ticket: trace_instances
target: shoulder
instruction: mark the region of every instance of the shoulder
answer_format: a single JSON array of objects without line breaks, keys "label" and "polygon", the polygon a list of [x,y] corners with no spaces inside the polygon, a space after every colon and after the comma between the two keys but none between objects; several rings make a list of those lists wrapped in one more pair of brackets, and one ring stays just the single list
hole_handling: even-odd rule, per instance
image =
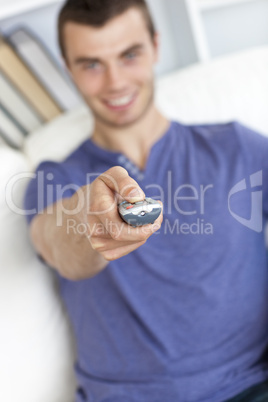
[{"label": "shoulder", "polygon": [[86,150],[87,146],[87,141],[85,141],[62,161],[49,160],[42,161],[38,166],[36,170],[37,174],[38,173],[42,172],[46,174],[52,173],[63,177],[70,176],[74,173],[77,167],[85,160],[89,160]]},{"label": "shoulder", "polygon": [[198,124],[182,124],[178,122],[173,123],[175,130],[180,131],[185,131],[189,138],[196,140],[200,139],[206,141],[213,143],[225,143],[227,146],[229,143],[233,145],[236,144],[242,147],[248,146],[259,147],[263,146],[267,148],[268,144],[268,137],[245,125],[238,121],[230,121],[232,122],[220,123]]},{"label": "shoulder", "polygon": [[219,139],[225,136],[230,136],[234,135],[237,129],[238,122],[234,121],[223,123],[217,123],[195,124],[184,124],[180,122],[176,121],[172,121],[171,127],[175,132],[180,133],[185,132],[189,136],[189,135],[195,138],[202,137],[205,139],[212,140]]},{"label": "shoulder", "polygon": [[238,142],[236,122],[233,121],[226,123],[191,124],[182,124],[178,122],[174,122],[172,126],[177,140],[179,142],[184,146],[185,151],[203,153],[207,154],[212,152],[221,153],[233,153],[233,149],[237,149]]},{"label": "shoulder", "polygon": [[207,162],[211,157],[215,159],[215,156],[230,163],[235,160],[240,160],[244,165],[262,169],[268,166],[268,137],[245,125],[237,121],[231,121],[231,122],[215,124],[182,124],[175,121],[173,125],[176,134],[177,142],[182,144],[184,151],[198,158]]},{"label": "shoulder", "polygon": [[256,165],[260,165],[260,167],[268,167],[268,137],[260,133],[254,129],[244,125],[242,123],[236,122],[235,125],[235,134],[241,150],[246,156],[248,161]]},{"label": "shoulder", "polygon": [[250,127],[243,124],[239,122],[235,122],[235,132],[241,143],[243,143],[250,146],[258,147],[263,146],[267,147],[268,145],[268,139],[267,135],[265,135]]},{"label": "shoulder", "polygon": [[229,122],[223,123],[218,123],[196,124],[184,126],[195,136],[198,137],[203,137],[204,139],[213,140],[219,140],[223,138],[226,138],[227,136],[231,138],[235,134],[237,122],[233,121]]}]

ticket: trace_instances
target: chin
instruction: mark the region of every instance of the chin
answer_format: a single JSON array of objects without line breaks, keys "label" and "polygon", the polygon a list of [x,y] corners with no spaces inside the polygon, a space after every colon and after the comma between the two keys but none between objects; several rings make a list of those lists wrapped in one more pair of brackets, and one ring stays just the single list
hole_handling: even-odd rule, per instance
[{"label": "chin", "polygon": [[101,119],[96,117],[96,119],[107,126],[119,129],[123,129],[131,126],[137,123],[141,118],[141,117],[134,118],[130,119],[126,119],[121,121],[111,120],[113,119],[109,120],[104,118]]},{"label": "chin", "polygon": [[105,124],[106,126],[115,128],[119,129],[123,129],[131,126],[134,125],[144,118],[145,116],[153,105],[154,96],[152,95],[142,108],[140,107],[139,106],[140,111],[138,112],[133,113],[134,111],[133,109],[132,114],[131,112],[132,116],[131,115],[127,116],[122,116],[120,119],[120,116],[111,117],[109,118],[103,111],[99,112],[98,112],[92,108],[91,109],[95,118],[95,120],[100,122],[101,124]]}]

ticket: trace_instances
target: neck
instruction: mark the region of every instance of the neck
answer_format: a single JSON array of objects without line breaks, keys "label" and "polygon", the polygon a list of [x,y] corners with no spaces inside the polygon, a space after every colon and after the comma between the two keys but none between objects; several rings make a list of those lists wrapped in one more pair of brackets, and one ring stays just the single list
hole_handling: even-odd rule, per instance
[{"label": "neck", "polygon": [[145,168],[150,150],[154,143],[162,137],[168,129],[169,123],[167,119],[153,106],[140,120],[130,126],[119,128],[109,126],[97,120],[95,122],[95,128],[92,137],[92,141],[103,148],[108,149],[112,151],[119,152],[125,155],[141,169]]}]

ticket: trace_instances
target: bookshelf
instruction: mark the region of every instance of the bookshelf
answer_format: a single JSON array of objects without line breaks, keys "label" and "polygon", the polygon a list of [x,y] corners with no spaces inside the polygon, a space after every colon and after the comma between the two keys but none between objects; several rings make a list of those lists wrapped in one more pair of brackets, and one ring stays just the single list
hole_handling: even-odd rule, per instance
[{"label": "bookshelf", "polygon": [[56,4],[62,2],[62,0],[0,0],[0,20],[8,19],[23,13],[26,12],[44,7],[49,5]]}]

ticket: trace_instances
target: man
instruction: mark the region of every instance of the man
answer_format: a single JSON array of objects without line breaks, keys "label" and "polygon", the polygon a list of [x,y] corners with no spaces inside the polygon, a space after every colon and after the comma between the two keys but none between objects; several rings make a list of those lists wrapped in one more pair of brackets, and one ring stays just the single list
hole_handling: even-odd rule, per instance
[{"label": "man", "polygon": [[[153,68],[158,56],[158,38],[144,0],[69,0],[63,7],[59,19],[59,37],[63,56],[75,83],[96,118],[92,137],[86,141],[62,163],[44,162],[37,169],[44,179],[42,194],[38,193],[37,179],[30,183],[25,200],[26,210],[36,209],[38,214],[29,215],[31,237],[38,253],[58,272],[62,293],[72,321],[77,343],[76,373],[78,382],[76,401],[121,402],[207,402],[268,400],[268,367],[265,353],[268,342],[268,275],[262,218],[268,218],[268,140],[237,123],[188,126],[169,121],[155,108]],[[117,203],[123,199],[131,202],[142,201],[146,195],[163,201],[163,212],[154,225],[135,228],[123,223],[118,214]],[[263,183],[263,200],[250,192]],[[255,214],[250,221],[251,199],[255,201]],[[240,222],[233,217],[238,213],[245,218]]]}]

